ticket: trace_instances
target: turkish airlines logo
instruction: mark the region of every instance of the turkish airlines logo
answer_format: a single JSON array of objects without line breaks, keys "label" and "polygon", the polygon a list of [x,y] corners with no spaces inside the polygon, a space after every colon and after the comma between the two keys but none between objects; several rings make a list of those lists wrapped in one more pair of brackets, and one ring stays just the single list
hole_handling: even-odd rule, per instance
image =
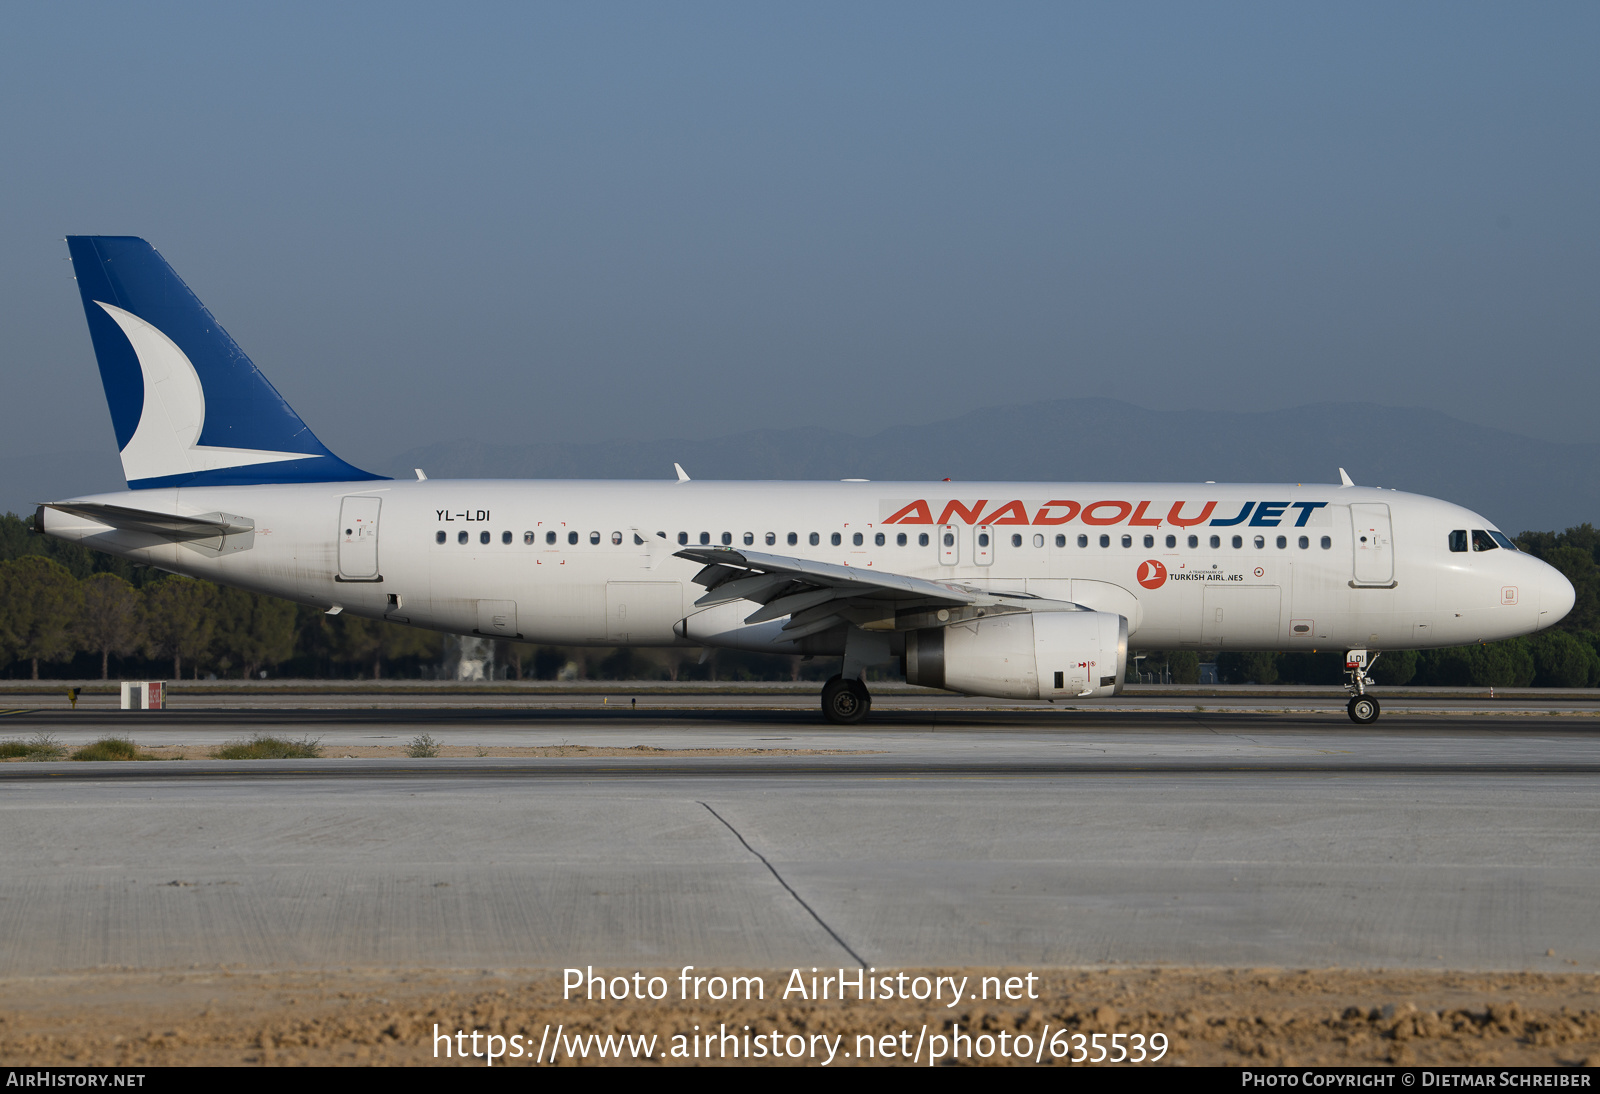
[{"label": "turkish airlines logo", "polygon": [[1165,583],[1168,577],[1168,572],[1163,563],[1158,560],[1148,560],[1141,564],[1137,573],[1138,584],[1148,589],[1157,589]]}]

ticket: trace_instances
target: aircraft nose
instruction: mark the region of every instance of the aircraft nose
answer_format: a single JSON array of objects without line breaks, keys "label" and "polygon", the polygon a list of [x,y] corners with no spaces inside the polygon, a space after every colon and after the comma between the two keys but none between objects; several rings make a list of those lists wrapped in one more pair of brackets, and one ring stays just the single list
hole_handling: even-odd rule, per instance
[{"label": "aircraft nose", "polygon": [[1539,625],[1541,629],[1557,623],[1571,611],[1575,603],[1575,589],[1571,582],[1558,570],[1544,563],[1540,582]]}]

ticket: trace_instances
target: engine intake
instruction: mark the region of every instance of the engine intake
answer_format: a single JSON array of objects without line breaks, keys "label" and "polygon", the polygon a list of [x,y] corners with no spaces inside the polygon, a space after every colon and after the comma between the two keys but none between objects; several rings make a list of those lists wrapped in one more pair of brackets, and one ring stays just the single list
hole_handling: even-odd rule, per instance
[{"label": "engine intake", "polygon": [[1072,611],[1006,615],[911,632],[906,636],[905,675],[909,683],[974,695],[1022,699],[1100,697],[1121,694],[1127,658],[1128,622],[1124,616],[1109,613]]}]

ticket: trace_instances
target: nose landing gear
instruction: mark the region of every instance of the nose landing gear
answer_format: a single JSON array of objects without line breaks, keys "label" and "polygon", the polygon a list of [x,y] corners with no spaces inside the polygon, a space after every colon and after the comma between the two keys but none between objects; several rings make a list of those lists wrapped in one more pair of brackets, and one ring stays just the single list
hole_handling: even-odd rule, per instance
[{"label": "nose landing gear", "polygon": [[1346,653],[1345,670],[1349,680],[1345,688],[1352,694],[1346,708],[1349,716],[1356,724],[1367,725],[1376,722],[1380,714],[1380,704],[1376,698],[1366,694],[1365,687],[1374,681],[1365,672],[1381,654],[1364,650],[1351,650]]}]

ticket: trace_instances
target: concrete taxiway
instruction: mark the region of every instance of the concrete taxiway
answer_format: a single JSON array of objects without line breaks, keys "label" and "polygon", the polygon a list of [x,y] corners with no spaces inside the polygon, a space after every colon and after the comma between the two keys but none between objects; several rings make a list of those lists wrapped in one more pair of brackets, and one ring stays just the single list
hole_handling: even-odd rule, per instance
[{"label": "concrete taxiway", "polygon": [[[426,733],[443,742],[490,747],[663,748],[636,758],[558,757],[0,765],[3,974],[91,968],[242,965],[254,968],[897,965],[1256,965],[1571,970],[1600,968],[1592,911],[1600,899],[1600,721],[1590,710],[1389,708],[1377,727],[1354,728],[1335,704],[1289,713],[1150,708],[878,708],[868,726],[830,730],[807,710],[699,700],[699,709],[295,709],[287,696],[277,709],[173,711],[161,716],[25,711],[0,720],[0,737],[50,732],[68,745],[116,731],[148,745],[209,746],[257,732],[320,738],[326,750]],[[689,749],[743,750],[714,758],[680,754]]]}]

